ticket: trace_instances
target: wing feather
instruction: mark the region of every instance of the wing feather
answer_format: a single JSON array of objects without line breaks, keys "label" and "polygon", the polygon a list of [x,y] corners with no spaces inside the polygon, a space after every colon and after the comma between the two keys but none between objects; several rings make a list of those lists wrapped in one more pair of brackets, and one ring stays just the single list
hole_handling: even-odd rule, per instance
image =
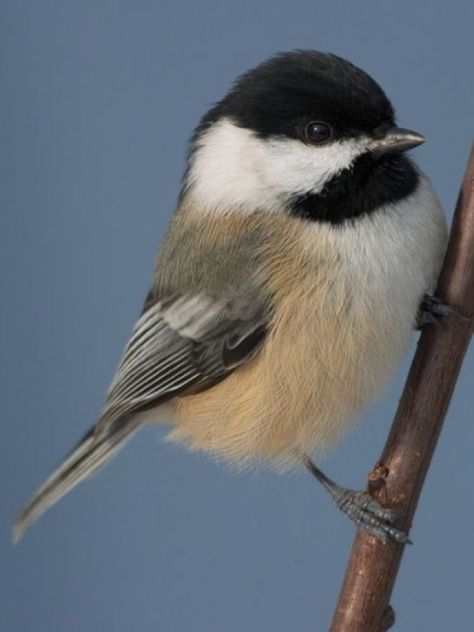
[{"label": "wing feather", "polygon": [[[262,339],[265,326],[264,310],[256,310],[253,318],[246,313],[240,318],[236,317],[239,313],[238,306],[232,304],[231,309],[222,301],[213,300],[204,295],[164,297],[149,306],[137,322],[108,392],[107,400],[97,427],[97,433],[105,432],[117,421],[141,409],[163,401],[192,387],[210,386],[236,367],[258,347]],[[228,349],[232,349],[232,362],[227,362]]]},{"label": "wing feather", "polygon": [[265,334],[265,310],[249,309],[248,302],[239,305],[238,301],[228,304],[201,296],[180,296],[153,301],[147,300],[145,311],[135,326],[131,339],[125,350],[114,379],[110,387],[105,407],[99,420],[34,495],[21,514],[14,527],[14,536],[17,540],[33,521],[37,519],[45,510],[112,457],[137,430],[140,422],[132,413],[160,403],[183,391],[208,388],[254,354]]}]

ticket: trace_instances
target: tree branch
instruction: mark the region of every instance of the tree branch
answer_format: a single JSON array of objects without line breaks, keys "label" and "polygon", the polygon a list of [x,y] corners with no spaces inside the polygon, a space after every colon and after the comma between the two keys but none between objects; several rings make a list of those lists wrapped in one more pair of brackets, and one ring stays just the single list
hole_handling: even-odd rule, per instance
[{"label": "tree branch", "polygon": [[[452,314],[440,326],[430,325],[421,334],[417,349],[389,436],[379,462],[369,476],[369,490],[381,503],[400,510],[400,527],[409,531],[422,488],[472,333],[472,319]],[[362,532],[357,532],[331,627],[331,632],[382,632],[392,625],[394,618],[389,602],[403,552],[404,546],[393,543],[384,544],[379,540]],[[436,294],[444,302],[457,308],[460,314],[474,315],[474,150],[473,146],[456,207],[447,251]]]}]

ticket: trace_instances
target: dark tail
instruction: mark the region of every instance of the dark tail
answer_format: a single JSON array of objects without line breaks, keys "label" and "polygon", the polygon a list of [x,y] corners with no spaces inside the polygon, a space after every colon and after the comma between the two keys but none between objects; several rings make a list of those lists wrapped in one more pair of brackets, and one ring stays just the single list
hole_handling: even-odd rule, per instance
[{"label": "dark tail", "polygon": [[65,495],[80,482],[95,472],[103,465],[122,447],[138,428],[138,424],[133,422],[129,419],[104,435],[97,435],[94,427],[89,431],[38,490],[19,516],[13,527],[13,542],[18,542],[22,537],[29,526],[35,521],[52,505]]}]

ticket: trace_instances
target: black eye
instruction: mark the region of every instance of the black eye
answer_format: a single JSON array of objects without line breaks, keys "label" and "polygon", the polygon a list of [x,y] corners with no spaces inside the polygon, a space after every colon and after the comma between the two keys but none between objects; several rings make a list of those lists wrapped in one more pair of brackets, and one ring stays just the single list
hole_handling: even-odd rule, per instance
[{"label": "black eye", "polygon": [[305,129],[305,135],[308,141],[316,144],[326,142],[330,138],[332,134],[332,130],[330,126],[325,123],[316,121],[308,123]]}]

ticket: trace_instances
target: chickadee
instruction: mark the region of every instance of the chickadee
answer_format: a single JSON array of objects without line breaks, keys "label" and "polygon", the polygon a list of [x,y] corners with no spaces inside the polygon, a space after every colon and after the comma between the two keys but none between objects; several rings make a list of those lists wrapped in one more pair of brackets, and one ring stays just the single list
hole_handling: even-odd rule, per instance
[{"label": "chickadee", "polygon": [[422,297],[434,288],[446,245],[446,225],[430,181],[403,152],[423,143],[422,135],[396,126],[392,105],[378,84],[361,69],[334,55],[307,50],[278,54],[237,79],[227,95],[205,114],[193,135],[178,205],[161,249],[151,289],[111,385],[98,422],[40,488],[17,520],[13,533],[17,540],[40,514],[108,460],[144,423],[173,422],[170,438],[243,466],[262,461],[284,469],[303,464],[321,481],[338,505],[359,527],[382,538],[406,542],[408,537],[394,526],[395,512],[381,506],[366,493],[340,488],[322,473],[307,456],[334,443],[348,424],[381,393],[407,351]]}]

